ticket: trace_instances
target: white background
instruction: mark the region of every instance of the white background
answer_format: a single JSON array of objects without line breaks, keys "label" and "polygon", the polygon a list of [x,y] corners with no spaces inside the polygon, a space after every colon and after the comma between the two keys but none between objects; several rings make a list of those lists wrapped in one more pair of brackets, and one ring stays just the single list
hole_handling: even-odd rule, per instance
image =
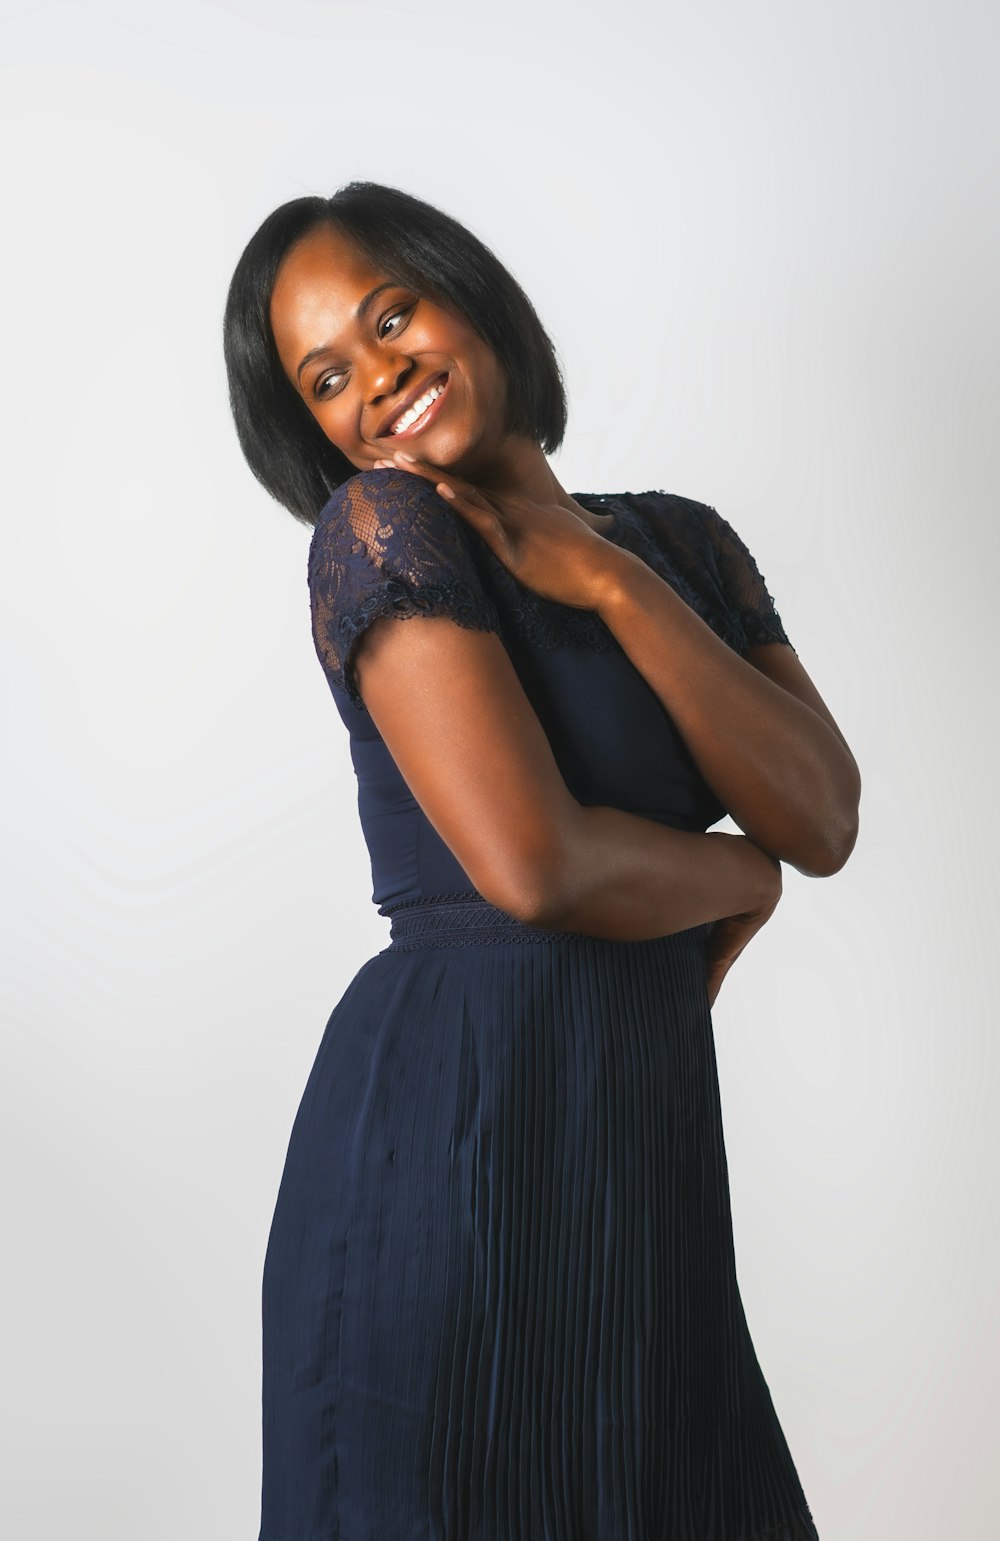
[{"label": "white background", "polygon": [[964,3],[509,3],[304,3],[42,4],[5,7],[3,376],[4,1062],[1,1070],[3,1408],[0,1530],[19,1541],[252,1541],[260,1514],[260,1271],[290,1125],[328,1015],[357,968],[389,938],[373,906],[346,737],[311,645],[305,573],[308,531],[269,499],[243,464],[228,413],[220,333],[226,287],[242,246],[273,206],[363,177],[405,188],[461,218],[515,271],[554,339],[567,377],[571,427],[553,468],[567,491],[674,490],[716,505],[754,551],[797,651],[848,736],[864,774],[861,839],[847,869],[823,882],[787,870],[783,904],[729,977],[714,1011],[742,1293],[755,1344],[823,1541],[985,1537],[995,1524],[997,1336],[996,671],[998,416],[996,10]]}]

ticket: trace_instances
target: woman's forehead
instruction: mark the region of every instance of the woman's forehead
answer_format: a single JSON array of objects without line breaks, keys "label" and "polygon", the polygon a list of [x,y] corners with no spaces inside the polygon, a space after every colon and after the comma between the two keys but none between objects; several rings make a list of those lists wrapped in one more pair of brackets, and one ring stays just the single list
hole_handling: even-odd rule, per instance
[{"label": "woman's forehead", "polygon": [[348,302],[356,289],[368,287],[386,275],[378,274],[365,254],[344,234],[327,226],[321,226],[300,238],[283,257],[278,269],[272,293],[272,308],[285,307],[301,295],[328,297],[331,303]]},{"label": "woman's forehead", "polygon": [[299,345],[314,346],[349,328],[355,321],[358,307],[376,286],[387,283],[386,276],[342,233],[327,227],[320,227],[301,238],[286,254],[278,268],[270,304],[270,318],[276,344],[280,354]]}]

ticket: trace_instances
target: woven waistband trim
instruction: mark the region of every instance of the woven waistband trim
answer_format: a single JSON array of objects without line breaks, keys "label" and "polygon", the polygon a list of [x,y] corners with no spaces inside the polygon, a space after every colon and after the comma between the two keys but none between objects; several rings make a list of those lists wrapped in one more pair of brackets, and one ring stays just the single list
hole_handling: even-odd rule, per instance
[{"label": "woven waistband trim", "polygon": [[593,939],[581,933],[551,930],[526,923],[491,903],[474,890],[463,893],[431,896],[426,899],[401,901],[395,905],[383,906],[379,912],[390,918],[390,947],[395,950],[419,946],[489,945],[503,943],[553,942],[557,943]]},{"label": "woven waistband trim", "polygon": [[[588,933],[543,928],[522,921],[489,902],[475,890],[400,901],[380,907],[378,913],[390,919],[390,949],[395,950],[431,946],[490,945],[509,943],[598,943],[601,939]],[[694,931],[700,932],[710,927],[696,927]],[[618,943],[625,946],[643,944]]]}]

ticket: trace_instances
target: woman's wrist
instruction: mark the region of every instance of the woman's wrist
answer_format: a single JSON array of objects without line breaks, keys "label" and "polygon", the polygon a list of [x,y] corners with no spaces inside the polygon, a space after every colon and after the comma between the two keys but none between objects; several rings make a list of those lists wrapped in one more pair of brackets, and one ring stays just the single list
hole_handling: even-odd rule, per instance
[{"label": "woman's wrist", "polygon": [[593,607],[605,621],[610,621],[618,609],[629,601],[630,585],[634,584],[637,573],[651,571],[642,559],[627,549],[602,541],[602,549],[596,562],[592,580],[593,596]]},{"label": "woman's wrist", "polygon": [[727,842],[740,875],[741,885],[746,895],[746,903],[741,903],[738,907],[739,912],[778,901],[782,892],[782,871],[780,861],[764,850],[743,833],[735,834],[726,831],[710,830],[705,833],[714,840]]}]

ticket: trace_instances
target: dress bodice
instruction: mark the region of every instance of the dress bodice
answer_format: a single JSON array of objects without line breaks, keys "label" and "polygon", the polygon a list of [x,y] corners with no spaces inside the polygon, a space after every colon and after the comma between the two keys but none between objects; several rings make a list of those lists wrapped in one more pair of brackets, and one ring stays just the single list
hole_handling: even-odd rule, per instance
[{"label": "dress bodice", "polygon": [[[362,828],[371,860],[374,902],[382,913],[431,896],[472,892],[473,884],[413,797],[364,705],[354,676],[353,659],[359,636],[380,616],[448,615],[464,627],[497,632],[548,738],[569,791],[581,804],[613,806],[673,827],[703,832],[727,811],[707,786],[662,703],[597,613],[553,602],[520,584],[469,524],[421,476],[393,468],[360,472],[338,487],[319,514],[309,549],[308,581],[315,648],[350,740]],[[651,491],[610,495],[573,493],[574,500],[595,513],[613,516],[598,534],[636,554],[664,579],[724,641],[742,655],[759,642],[789,642],[754,558],[732,527],[712,507],[675,493]]]}]

